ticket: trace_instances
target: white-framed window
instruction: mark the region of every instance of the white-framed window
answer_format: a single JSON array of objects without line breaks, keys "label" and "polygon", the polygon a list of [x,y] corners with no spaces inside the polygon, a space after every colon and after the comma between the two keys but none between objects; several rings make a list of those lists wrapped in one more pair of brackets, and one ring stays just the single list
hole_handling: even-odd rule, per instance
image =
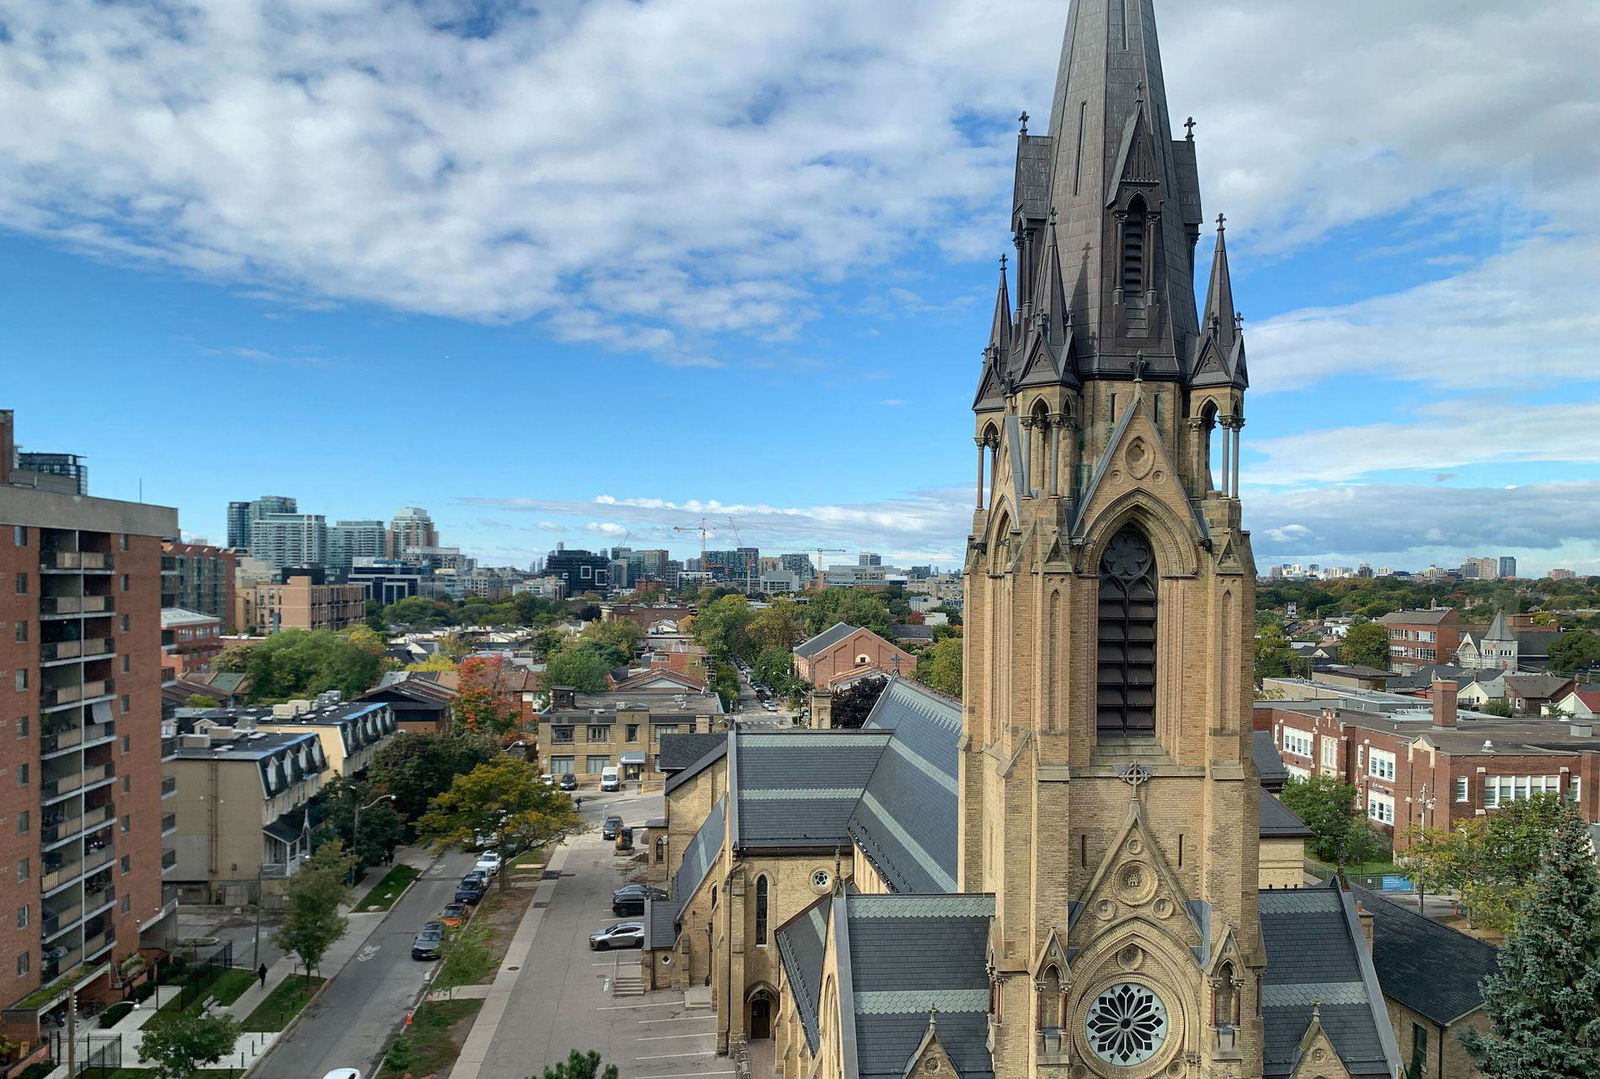
[{"label": "white-framed window", "polygon": [[1569,802],[1576,803],[1581,802],[1581,777],[1575,774],[1569,774],[1567,792],[1567,798]]},{"label": "white-framed window", "polygon": [[1325,771],[1335,771],[1338,767],[1338,738],[1323,736],[1320,743],[1321,757],[1321,765]]},{"label": "white-framed window", "polygon": [[1283,751],[1310,759],[1313,754],[1312,737],[1309,733],[1285,727],[1283,731]]},{"label": "white-framed window", "polygon": [[1368,752],[1367,769],[1369,775],[1384,781],[1393,782],[1396,774],[1396,758],[1394,753],[1374,748]]},{"label": "white-framed window", "polygon": [[1459,803],[1464,803],[1470,801],[1470,781],[1468,776],[1460,776],[1455,778],[1455,801]]},{"label": "white-framed window", "polygon": [[1304,780],[1309,780],[1312,774],[1308,769],[1290,763],[1286,763],[1285,767],[1287,771],[1292,778]]},{"label": "white-framed window", "polygon": [[1394,822],[1394,799],[1388,795],[1373,790],[1367,793],[1367,814],[1369,818],[1376,822],[1392,826]]},{"label": "white-framed window", "polygon": [[1513,801],[1528,799],[1537,794],[1559,792],[1561,788],[1559,775],[1538,776],[1485,776],[1483,804],[1485,808],[1495,808]]}]

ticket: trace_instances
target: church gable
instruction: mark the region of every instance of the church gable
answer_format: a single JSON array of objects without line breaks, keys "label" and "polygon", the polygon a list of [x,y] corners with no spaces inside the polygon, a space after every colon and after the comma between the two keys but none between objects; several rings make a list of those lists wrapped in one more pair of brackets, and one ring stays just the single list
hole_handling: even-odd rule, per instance
[{"label": "church gable", "polygon": [[1135,804],[1129,807],[1127,819],[1088,885],[1068,935],[1074,954],[1082,954],[1092,940],[1112,934],[1116,925],[1134,917],[1142,920],[1158,935],[1189,952],[1190,958],[1198,963],[1203,940],[1204,927],[1197,925],[1191,914],[1190,899],[1174,875],[1144,817],[1143,808]]}]

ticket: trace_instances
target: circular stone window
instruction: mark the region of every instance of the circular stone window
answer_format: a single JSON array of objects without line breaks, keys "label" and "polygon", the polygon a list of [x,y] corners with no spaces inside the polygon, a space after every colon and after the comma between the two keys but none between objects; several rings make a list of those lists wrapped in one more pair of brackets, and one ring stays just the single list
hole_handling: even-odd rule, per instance
[{"label": "circular stone window", "polygon": [[1125,982],[1110,986],[1096,997],[1089,1009],[1085,1029],[1089,1046],[1104,1061],[1120,1067],[1134,1066],[1149,1061],[1161,1049],[1169,1029],[1168,1015],[1164,1003],[1154,991],[1143,985]]},{"label": "circular stone window", "polygon": [[825,891],[829,889],[832,883],[832,876],[830,872],[824,869],[816,869],[811,876],[811,883],[814,888],[819,891]]}]

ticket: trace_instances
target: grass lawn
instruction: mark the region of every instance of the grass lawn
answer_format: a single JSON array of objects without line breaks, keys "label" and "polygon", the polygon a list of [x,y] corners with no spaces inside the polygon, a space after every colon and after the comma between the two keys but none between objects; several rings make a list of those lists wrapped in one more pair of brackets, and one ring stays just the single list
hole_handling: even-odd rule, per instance
[{"label": "grass lawn", "polygon": [[291,975],[273,989],[264,1001],[245,1018],[241,1029],[246,1032],[272,1032],[281,1031],[291,1018],[302,1009],[325,979],[315,976],[308,978],[302,975]]},{"label": "grass lawn", "polygon": [[551,845],[548,844],[523,853],[513,858],[510,863],[510,869],[526,869],[535,866],[547,865],[551,851]]},{"label": "grass lawn", "polygon": [[235,1002],[256,980],[255,972],[243,969],[231,968],[222,973],[211,988],[208,995],[213,996],[221,1005],[229,1005]]},{"label": "grass lawn", "polygon": [[[420,1005],[414,1013],[412,1025],[400,1034],[377,1074],[379,1079],[396,1079],[405,1072],[414,1075],[441,1075],[450,1071],[483,1001],[474,999],[430,1002]],[[390,1066],[391,1062],[404,1064],[399,1070]]]},{"label": "grass lawn", "polygon": [[354,908],[358,912],[388,910],[412,881],[419,876],[419,871],[412,867],[398,864],[390,870],[366,895]]}]

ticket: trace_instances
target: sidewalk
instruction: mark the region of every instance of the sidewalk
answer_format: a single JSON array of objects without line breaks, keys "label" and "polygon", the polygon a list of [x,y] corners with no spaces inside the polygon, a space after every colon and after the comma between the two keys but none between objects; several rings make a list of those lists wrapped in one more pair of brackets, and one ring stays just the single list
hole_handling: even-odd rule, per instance
[{"label": "sidewalk", "polygon": [[[142,1027],[154,1017],[160,1005],[172,1000],[181,990],[176,986],[159,986],[154,994],[111,1027],[102,1029],[91,1020],[78,1024],[79,1066],[93,1047],[118,1034],[122,1037],[122,1067],[148,1067],[138,1050]],[[319,965],[318,975],[329,981],[362,951],[368,939],[390,912],[355,913],[347,906],[340,908],[350,924],[346,934],[331,946]],[[231,1015],[242,1022],[290,976],[299,973],[299,957],[287,954],[269,966],[264,985],[258,978],[232,1005],[210,1007],[209,1012]],[[220,1062],[218,1066],[242,1070],[249,1068],[262,1058],[281,1035],[277,1032],[246,1032],[236,1041],[234,1054]],[[424,871],[436,857],[425,849],[404,846],[395,851],[395,861]],[[382,878],[388,867],[376,867],[356,890],[353,900],[358,901],[365,891]],[[64,1063],[51,1072],[45,1079],[66,1079],[67,1069]]]}]

